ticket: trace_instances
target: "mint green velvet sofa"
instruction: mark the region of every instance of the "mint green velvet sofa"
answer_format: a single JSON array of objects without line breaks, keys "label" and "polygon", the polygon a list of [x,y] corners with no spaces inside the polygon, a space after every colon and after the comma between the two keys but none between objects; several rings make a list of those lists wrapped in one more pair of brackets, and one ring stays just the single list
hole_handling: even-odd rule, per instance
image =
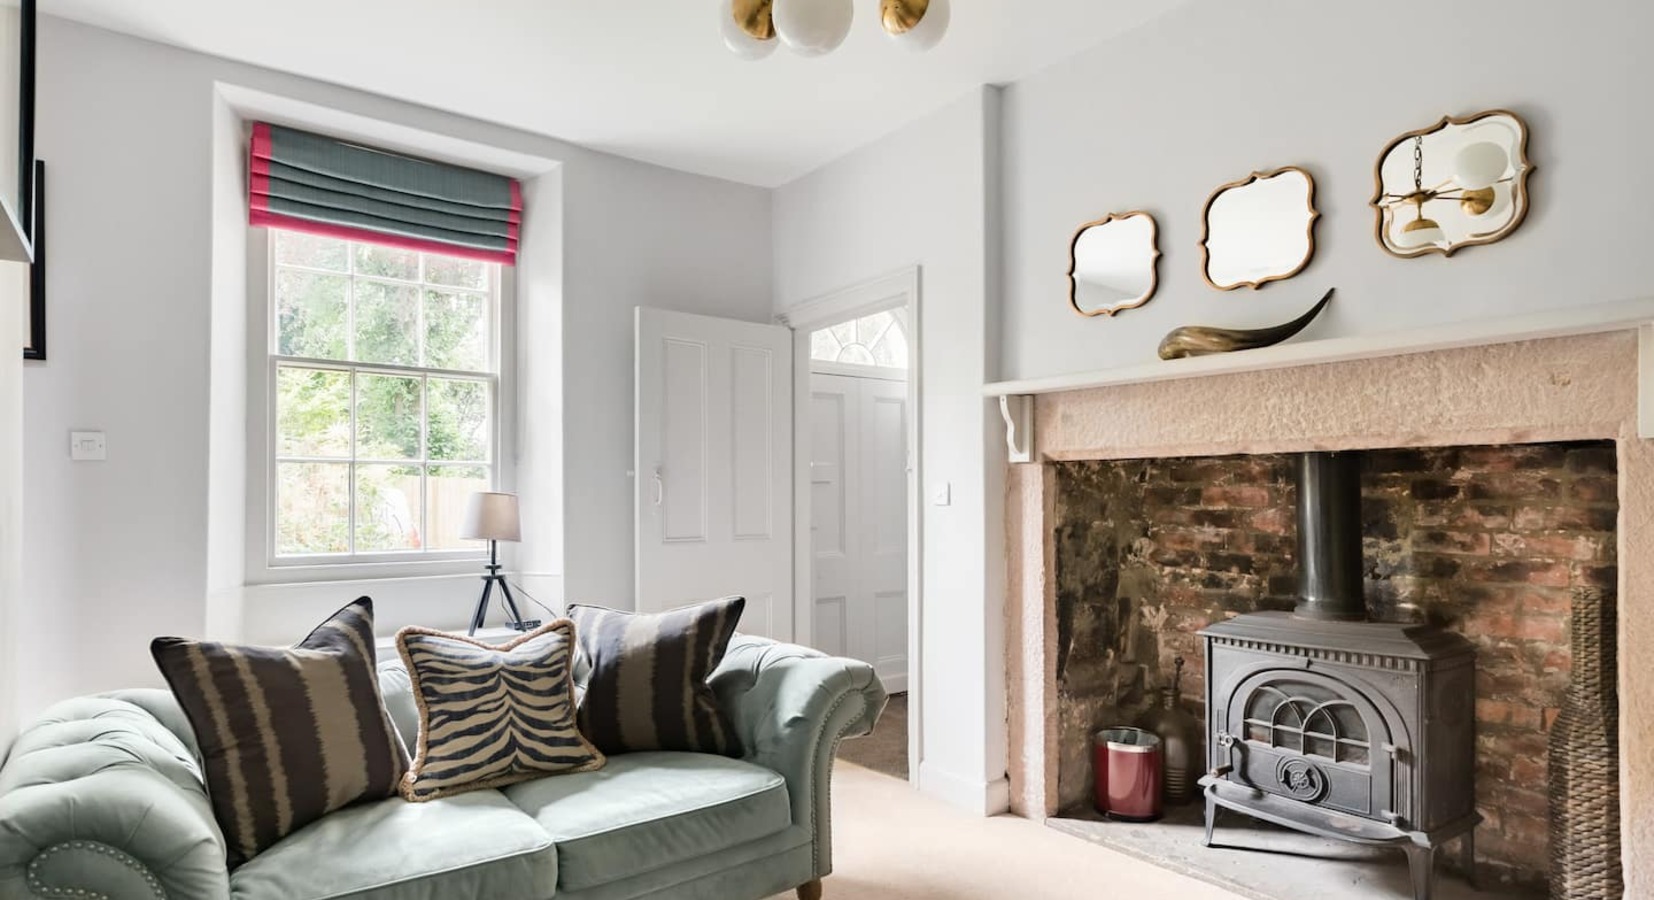
[{"label": "mint green velvet sofa", "polygon": [[[394,900],[630,900],[755,900],[795,889],[802,898],[821,897],[821,879],[832,871],[828,781],[838,739],[870,732],[887,696],[869,666],[790,645],[738,636],[710,682],[745,742],[743,759],[680,753],[616,755],[602,771],[554,777],[417,804],[394,799],[351,806],[297,832],[232,872],[226,869],[224,841],[211,812],[191,728],[168,691],[131,690],[59,703],[18,737],[0,774],[0,898],[106,898],[110,900]],[[414,735],[418,719],[401,662],[384,662],[379,671],[387,707],[404,737]]]}]

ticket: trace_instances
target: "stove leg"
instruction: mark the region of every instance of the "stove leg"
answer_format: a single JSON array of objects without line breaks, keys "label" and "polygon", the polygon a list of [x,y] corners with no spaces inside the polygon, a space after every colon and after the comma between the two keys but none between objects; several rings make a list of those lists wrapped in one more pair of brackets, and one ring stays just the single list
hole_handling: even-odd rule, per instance
[{"label": "stove leg", "polygon": [[1435,848],[1413,844],[1408,844],[1405,848],[1408,856],[1415,900],[1431,900],[1434,880],[1434,866]]},{"label": "stove leg", "polygon": [[1205,807],[1205,832],[1203,846],[1208,848],[1212,846],[1217,805],[1211,796],[1207,796]]},{"label": "stove leg", "polygon": [[1473,828],[1460,837],[1461,865],[1468,883],[1474,889],[1480,891],[1480,886],[1476,862],[1475,845],[1475,832]]}]

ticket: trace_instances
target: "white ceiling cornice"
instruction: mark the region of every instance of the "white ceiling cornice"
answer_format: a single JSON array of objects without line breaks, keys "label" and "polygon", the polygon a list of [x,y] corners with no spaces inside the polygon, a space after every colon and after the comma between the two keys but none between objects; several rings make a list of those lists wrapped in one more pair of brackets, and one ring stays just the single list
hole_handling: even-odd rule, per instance
[{"label": "white ceiling cornice", "polygon": [[770,188],[787,183],[987,83],[1007,83],[1148,21],[1188,0],[954,0],[951,30],[938,49],[913,53],[886,39],[877,22],[877,0],[856,0],[856,22],[846,44],[828,56],[805,60],[783,51],[755,64],[737,59],[723,47],[714,18],[716,0],[643,0],[627,3],[555,0],[195,0],[41,0],[41,11],[135,36],[449,111],[667,167]]}]

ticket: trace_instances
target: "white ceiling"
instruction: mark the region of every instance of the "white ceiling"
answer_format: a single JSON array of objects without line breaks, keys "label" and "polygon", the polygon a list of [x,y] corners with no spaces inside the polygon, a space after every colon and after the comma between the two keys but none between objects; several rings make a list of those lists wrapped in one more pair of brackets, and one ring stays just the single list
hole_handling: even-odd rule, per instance
[{"label": "white ceiling", "polygon": [[941,46],[927,53],[912,53],[888,40],[877,24],[878,0],[856,0],[856,23],[846,44],[830,56],[805,60],[782,50],[762,62],[745,63],[723,49],[716,23],[716,0],[272,0],[41,0],[40,10],[133,35],[488,120],[668,167],[764,186],[784,184],[984,84],[1006,83],[1138,25],[1187,0],[953,0],[952,26]]}]

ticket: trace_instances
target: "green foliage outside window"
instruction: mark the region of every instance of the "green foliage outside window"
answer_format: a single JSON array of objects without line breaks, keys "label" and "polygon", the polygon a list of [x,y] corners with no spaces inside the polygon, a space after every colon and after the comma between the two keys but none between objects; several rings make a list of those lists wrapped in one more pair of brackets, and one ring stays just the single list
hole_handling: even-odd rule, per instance
[{"label": "green foliage outside window", "polygon": [[[277,231],[275,239],[274,316],[276,355],[282,358],[276,372],[277,554],[350,553],[361,553],[465,546],[454,535],[465,495],[491,487],[492,379],[459,374],[489,372],[493,302],[489,264]],[[447,371],[374,371],[376,365]],[[339,363],[334,369],[310,361]]]}]

